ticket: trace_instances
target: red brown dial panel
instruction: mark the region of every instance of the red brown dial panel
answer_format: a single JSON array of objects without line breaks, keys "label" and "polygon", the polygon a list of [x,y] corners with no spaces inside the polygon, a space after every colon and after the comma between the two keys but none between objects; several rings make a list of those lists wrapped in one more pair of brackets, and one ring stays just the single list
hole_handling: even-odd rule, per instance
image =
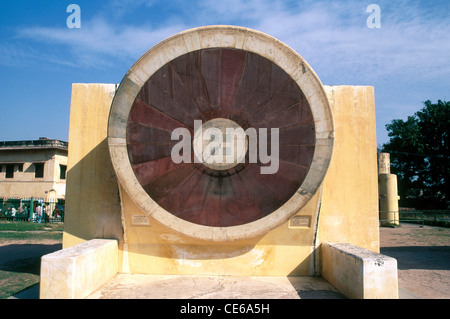
[{"label": "red brown dial panel", "polygon": [[[286,203],[300,187],[306,176],[313,160],[316,139],[313,115],[308,101],[296,81],[275,63],[255,53],[235,48],[207,48],[186,53],[165,64],[142,85],[131,107],[126,125],[126,144],[130,163],[138,182],[149,196],[160,206],[173,215],[189,222],[205,226],[222,227],[241,225],[255,221],[268,215]],[[255,128],[257,133],[264,127],[269,132],[273,129],[279,129],[279,167],[275,174],[261,174],[260,168],[266,164],[250,162],[248,156],[243,163],[226,170],[215,170],[201,163],[174,163],[171,157],[171,150],[178,141],[170,139],[172,131],[177,128],[186,128],[194,137],[194,120],[200,120],[204,123],[217,118],[230,119],[245,129]],[[268,139],[269,154],[272,146],[270,133]]]}]

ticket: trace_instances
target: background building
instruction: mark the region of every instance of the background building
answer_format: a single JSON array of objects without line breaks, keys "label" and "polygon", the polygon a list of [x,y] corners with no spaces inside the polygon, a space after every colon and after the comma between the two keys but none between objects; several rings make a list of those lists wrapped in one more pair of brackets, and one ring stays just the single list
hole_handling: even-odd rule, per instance
[{"label": "background building", "polygon": [[10,204],[15,201],[21,202],[32,198],[38,202],[59,203],[63,202],[65,198],[66,177],[68,148],[68,143],[63,141],[43,137],[38,140],[16,141],[0,141],[0,200],[3,204],[8,201]]}]

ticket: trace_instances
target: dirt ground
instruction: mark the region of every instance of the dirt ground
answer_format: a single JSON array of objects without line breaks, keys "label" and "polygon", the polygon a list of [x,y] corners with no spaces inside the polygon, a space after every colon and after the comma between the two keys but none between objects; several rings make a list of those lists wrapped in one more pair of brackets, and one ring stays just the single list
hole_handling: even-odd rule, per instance
[{"label": "dirt ground", "polygon": [[445,228],[428,226],[420,227],[416,225],[407,224],[403,223],[400,227],[394,228],[380,227],[380,253],[397,259],[398,275],[399,287],[400,295],[407,293],[412,293],[408,298],[431,299],[450,299],[450,228]]},{"label": "dirt ground", "polygon": [[[405,298],[432,299],[450,299],[450,228],[431,227],[431,226],[420,227],[416,225],[402,224],[401,227],[394,228],[380,227],[380,239],[381,253],[397,259],[400,297]],[[25,272],[37,276],[39,275],[40,257],[51,252],[61,249],[61,243],[54,240],[46,240],[32,243],[16,241],[0,242],[0,270],[6,271]]]}]

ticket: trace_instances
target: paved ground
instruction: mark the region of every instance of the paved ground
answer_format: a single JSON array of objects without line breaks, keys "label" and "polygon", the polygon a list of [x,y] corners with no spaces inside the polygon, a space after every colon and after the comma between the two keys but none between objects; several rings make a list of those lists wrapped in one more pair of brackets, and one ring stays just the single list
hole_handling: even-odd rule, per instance
[{"label": "paved ground", "polygon": [[[232,298],[289,299],[293,298],[310,299],[329,299],[344,298],[330,284],[320,278],[308,278],[252,277],[215,277],[118,275],[88,298],[105,298],[180,298],[184,299],[193,298],[212,299],[219,298],[223,299]],[[401,299],[450,299],[450,228],[443,228],[403,224],[397,228],[380,228],[380,237],[381,253],[397,259],[399,279],[399,294]],[[0,243],[0,260],[15,258],[22,259],[27,257],[24,253],[31,254],[28,246],[22,253],[17,245],[5,245]],[[14,296],[14,298],[29,299],[38,298],[39,294],[38,285]],[[49,254],[48,248],[57,249],[58,245],[51,246],[47,244],[41,246]],[[41,245],[36,245],[32,253],[36,256],[36,249]],[[8,251],[8,246],[12,246],[14,250]]]},{"label": "paved ground", "polygon": [[400,297],[408,298],[437,299],[450,299],[450,228],[444,228],[427,226],[421,227],[409,224],[402,224],[402,226],[397,228],[380,228],[380,239],[381,253],[397,259],[399,287]]},{"label": "paved ground", "polygon": [[88,299],[328,299],[345,298],[337,290],[322,278],[302,277],[289,278],[283,277],[243,277],[223,276],[219,277],[201,276],[168,276],[134,275],[119,274],[105,285],[88,297]]}]

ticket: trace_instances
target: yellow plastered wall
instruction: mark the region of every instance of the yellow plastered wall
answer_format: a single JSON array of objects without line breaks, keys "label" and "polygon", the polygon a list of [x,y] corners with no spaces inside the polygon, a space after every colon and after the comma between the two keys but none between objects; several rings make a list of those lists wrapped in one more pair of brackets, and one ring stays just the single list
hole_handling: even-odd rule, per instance
[{"label": "yellow plastered wall", "polygon": [[239,275],[308,276],[320,274],[320,259],[318,246],[324,241],[335,241],[348,242],[375,251],[379,251],[378,230],[378,197],[374,98],[373,87],[325,86],[333,111],[336,130],[334,153],[330,168],[320,190],[297,215],[309,219],[309,225],[295,227],[288,222],[260,237],[224,243],[212,243],[184,236],[148,217],[135,205],[124,189],[117,184],[106,141],[109,110],[114,93],[115,84],[73,84],[69,136],[69,156],[66,201],[66,215],[63,242],[64,248],[95,238],[114,238],[119,240],[119,272],[155,274]]},{"label": "yellow plastered wall", "polygon": [[110,106],[115,90],[115,84],[73,84],[72,91],[69,130],[69,143],[66,188],[66,207],[63,240],[63,249],[93,238],[117,239],[121,240],[122,232],[120,218],[120,208],[119,191],[109,155],[108,147],[106,139],[107,135],[107,125]]},{"label": "yellow plastered wall", "polygon": [[335,141],[333,157],[327,174],[324,180],[322,201],[319,219],[318,236],[318,242],[345,242],[374,251],[379,252],[378,184],[374,91],[373,87],[367,86],[324,86],[332,108],[335,126]]}]

